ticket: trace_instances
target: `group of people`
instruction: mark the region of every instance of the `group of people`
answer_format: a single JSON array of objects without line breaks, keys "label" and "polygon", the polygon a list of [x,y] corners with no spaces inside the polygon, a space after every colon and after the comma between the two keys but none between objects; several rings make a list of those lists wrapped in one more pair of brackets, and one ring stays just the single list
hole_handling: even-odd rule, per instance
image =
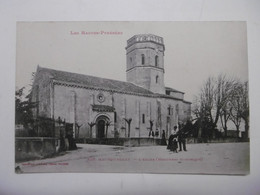
[{"label": "group of people", "polygon": [[166,142],[165,132],[163,129],[162,138],[162,145],[167,145],[167,149],[169,149],[171,151],[178,153],[178,147],[181,152],[183,148],[184,151],[187,151],[186,146],[186,139],[187,133],[182,129],[178,130],[177,126],[174,126],[174,129],[172,131],[170,136],[168,140],[168,146]]}]

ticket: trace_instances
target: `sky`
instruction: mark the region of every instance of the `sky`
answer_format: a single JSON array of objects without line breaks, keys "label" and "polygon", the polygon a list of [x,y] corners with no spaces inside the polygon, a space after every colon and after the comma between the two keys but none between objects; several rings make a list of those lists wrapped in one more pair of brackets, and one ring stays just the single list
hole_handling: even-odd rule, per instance
[{"label": "sky", "polygon": [[[222,72],[229,76],[236,77],[244,81],[248,80],[247,37],[246,26],[246,22],[17,22],[16,63],[16,84],[17,88],[25,86],[29,89],[32,72],[36,71],[37,65],[43,67],[89,75],[117,80],[126,81],[126,41],[136,34],[153,34],[163,37],[165,46],[164,64],[165,72],[165,86],[170,87],[185,92],[185,100],[192,102],[194,98],[198,93],[205,80],[210,76],[216,76]],[[119,34],[115,35],[101,33],[102,31],[107,32],[119,32]],[[81,34],[82,31],[90,33],[91,34]],[[97,31],[100,34],[92,34]]]}]

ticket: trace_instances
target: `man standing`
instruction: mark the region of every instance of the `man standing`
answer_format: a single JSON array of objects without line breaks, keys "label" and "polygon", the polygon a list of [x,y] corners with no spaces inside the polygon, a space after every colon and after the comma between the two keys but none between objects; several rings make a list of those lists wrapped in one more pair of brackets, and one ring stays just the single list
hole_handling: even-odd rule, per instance
[{"label": "man standing", "polygon": [[186,148],[186,134],[185,134],[183,126],[179,125],[180,131],[179,129],[178,135],[179,149],[179,151],[182,151],[182,147],[183,145],[183,150],[186,151],[187,151]]},{"label": "man standing", "polygon": [[166,137],[165,130],[163,130],[162,135],[161,141],[161,145],[167,145],[166,141]]}]

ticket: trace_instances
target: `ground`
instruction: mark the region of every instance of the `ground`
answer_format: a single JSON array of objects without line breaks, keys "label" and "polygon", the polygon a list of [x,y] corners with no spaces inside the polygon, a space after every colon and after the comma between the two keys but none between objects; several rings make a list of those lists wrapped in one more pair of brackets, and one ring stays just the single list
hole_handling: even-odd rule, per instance
[{"label": "ground", "polygon": [[44,172],[114,172],[137,173],[167,173],[200,174],[249,174],[249,143],[211,143],[209,144],[188,144],[186,153],[185,151],[174,153],[166,149],[166,146],[127,147],[117,146],[96,145],[84,144],[77,144],[79,150],[69,151],[56,157],[45,159],[25,162],[16,164],[23,173]]}]

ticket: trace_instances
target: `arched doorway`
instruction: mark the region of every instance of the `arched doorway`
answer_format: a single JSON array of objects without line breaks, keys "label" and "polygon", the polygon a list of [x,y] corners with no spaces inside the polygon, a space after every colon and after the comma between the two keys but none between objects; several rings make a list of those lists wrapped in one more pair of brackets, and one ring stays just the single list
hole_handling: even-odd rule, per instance
[{"label": "arched doorway", "polygon": [[103,116],[99,116],[96,120],[96,138],[100,138],[99,139],[107,137],[106,136],[106,122],[110,121],[109,120],[106,116],[102,115]]}]

